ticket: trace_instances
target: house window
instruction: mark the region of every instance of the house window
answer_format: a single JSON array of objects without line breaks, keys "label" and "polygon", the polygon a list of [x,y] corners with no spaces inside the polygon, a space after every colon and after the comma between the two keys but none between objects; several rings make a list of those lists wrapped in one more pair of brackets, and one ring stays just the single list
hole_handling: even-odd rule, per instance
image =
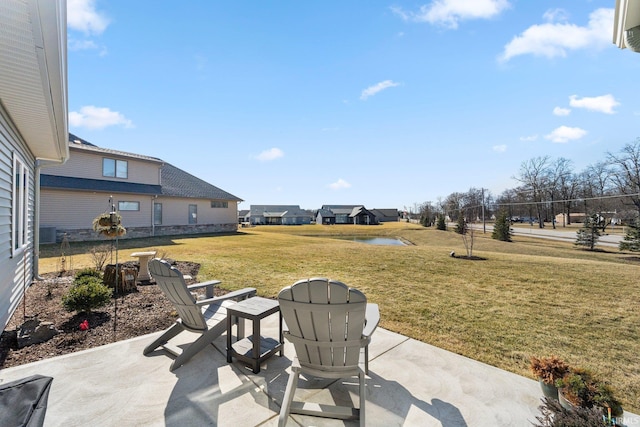
[{"label": "house window", "polygon": [[103,158],[103,176],[108,177],[124,178],[128,178],[128,162],[124,160],[119,160],[108,158]]},{"label": "house window", "polygon": [[162,225],[162,204],[160,203],[154,203],[154,225]]},{"label": "house window", "polygon": [[139,211],[140,209],[140,204],[139,202],[129,201],[119,201],[118,204],[118,210],[123,211]]},{"label": "house window", "polygon": [[189,214],[188,223],[191,224],[197,224],[197,205],[193,204],[190,204],[189,207]]},{"label": "house window", "polygon": [[13,190],[12,220],[12,250],[15,252],[28,244],[28,201],[29,187],[28,170],[24,162],[23,162],[15,156],[13,163]]},{"label": "house window", "polygon": [[228,202],[226,201],[211,201],[211,208],[228,208]]}]

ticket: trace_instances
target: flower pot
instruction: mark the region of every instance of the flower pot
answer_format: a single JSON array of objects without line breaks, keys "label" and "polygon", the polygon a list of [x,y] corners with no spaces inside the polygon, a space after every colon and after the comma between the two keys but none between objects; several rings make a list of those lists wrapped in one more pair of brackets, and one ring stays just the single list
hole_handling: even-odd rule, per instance
[{"label": "flower pot", "polygon": [[558,400],[558,390],[556,386],[552,384],[548,384],[546,383],[541,379],[539,379],[539,383],[542,390],[544,396],[551,399]]},{"label": "flower pot", "polygon": [[561,389],[559,390],[558,391],[558,398],[560,405],[564,408],[568,410],[574,410],[577,406],[567,399],[564,395]]}]

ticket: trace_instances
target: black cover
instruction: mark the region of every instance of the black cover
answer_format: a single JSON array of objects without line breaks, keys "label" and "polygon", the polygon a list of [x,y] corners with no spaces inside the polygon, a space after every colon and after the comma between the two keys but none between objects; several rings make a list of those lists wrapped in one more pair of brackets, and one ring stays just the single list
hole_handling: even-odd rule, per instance
[{"label": "black cover", "polygon": [[0,385],[0,426],[23,426],[34,427],[43,425],[46,411],[49,392],[53,378],[39,375],[34,375],[29,377]]}]

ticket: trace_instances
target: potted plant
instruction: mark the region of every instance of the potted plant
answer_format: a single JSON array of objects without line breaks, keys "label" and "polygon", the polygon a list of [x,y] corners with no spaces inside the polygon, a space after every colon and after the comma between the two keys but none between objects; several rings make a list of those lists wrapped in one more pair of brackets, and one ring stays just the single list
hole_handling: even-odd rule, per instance
[{"label": "potted plant", "polygon": [[117,212],[105,212],[96,217],[93,221],[93,228],[96,232],[105,236],[111,238],[124,235],[126,231],[125,227],[121,224],[122,219],[121,215]]},{"label": "potted plant", "polygon": [[564,377],[570,369],[568,364],[556,355],[550,355],[552,356],[539,358],[534,356],[531,357],[530,362],[530,370],[538,380],[545,397],[558,400],[558,390],[555,385],[556,381]]},{"label": "potted plant", "polygon": [[599,408],[603,415],[610,425],[615,425],[615,418],[623,415],[623,411],[620,403],[615,397],[612,389],[607,383],[597,380],[594,376],[591,371],[581,368],[571,368],[567,374],[562,378],[556,381],[556,386],[558,387],[560,404],[567,409],[571,409],[576,407],[589,408]]}]

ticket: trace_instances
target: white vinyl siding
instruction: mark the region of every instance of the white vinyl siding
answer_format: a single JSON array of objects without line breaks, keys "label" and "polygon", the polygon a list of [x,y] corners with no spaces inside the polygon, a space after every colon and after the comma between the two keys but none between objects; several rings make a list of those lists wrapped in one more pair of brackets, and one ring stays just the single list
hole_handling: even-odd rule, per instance
[{"label": "white vinyl siding", "polygon": [[14,162],[14,156],[19,156],[26,169],[26,176],[29,182],[33,183],[34,172],[33,167],[35,160],[21,142],[20,138],[7,117],[1,103],[0,105],[0,328],[4,328],[10,317],[21,301],[23,290],[30,286],[33,273],[33,258],[31,242],[33,223],[34,190],[33,185],[29,185],[26,195],[26,223],[23,249],[15,254],[12,247],[14,241],[12,237],[13,193],[14,178],[13,174]]}]

